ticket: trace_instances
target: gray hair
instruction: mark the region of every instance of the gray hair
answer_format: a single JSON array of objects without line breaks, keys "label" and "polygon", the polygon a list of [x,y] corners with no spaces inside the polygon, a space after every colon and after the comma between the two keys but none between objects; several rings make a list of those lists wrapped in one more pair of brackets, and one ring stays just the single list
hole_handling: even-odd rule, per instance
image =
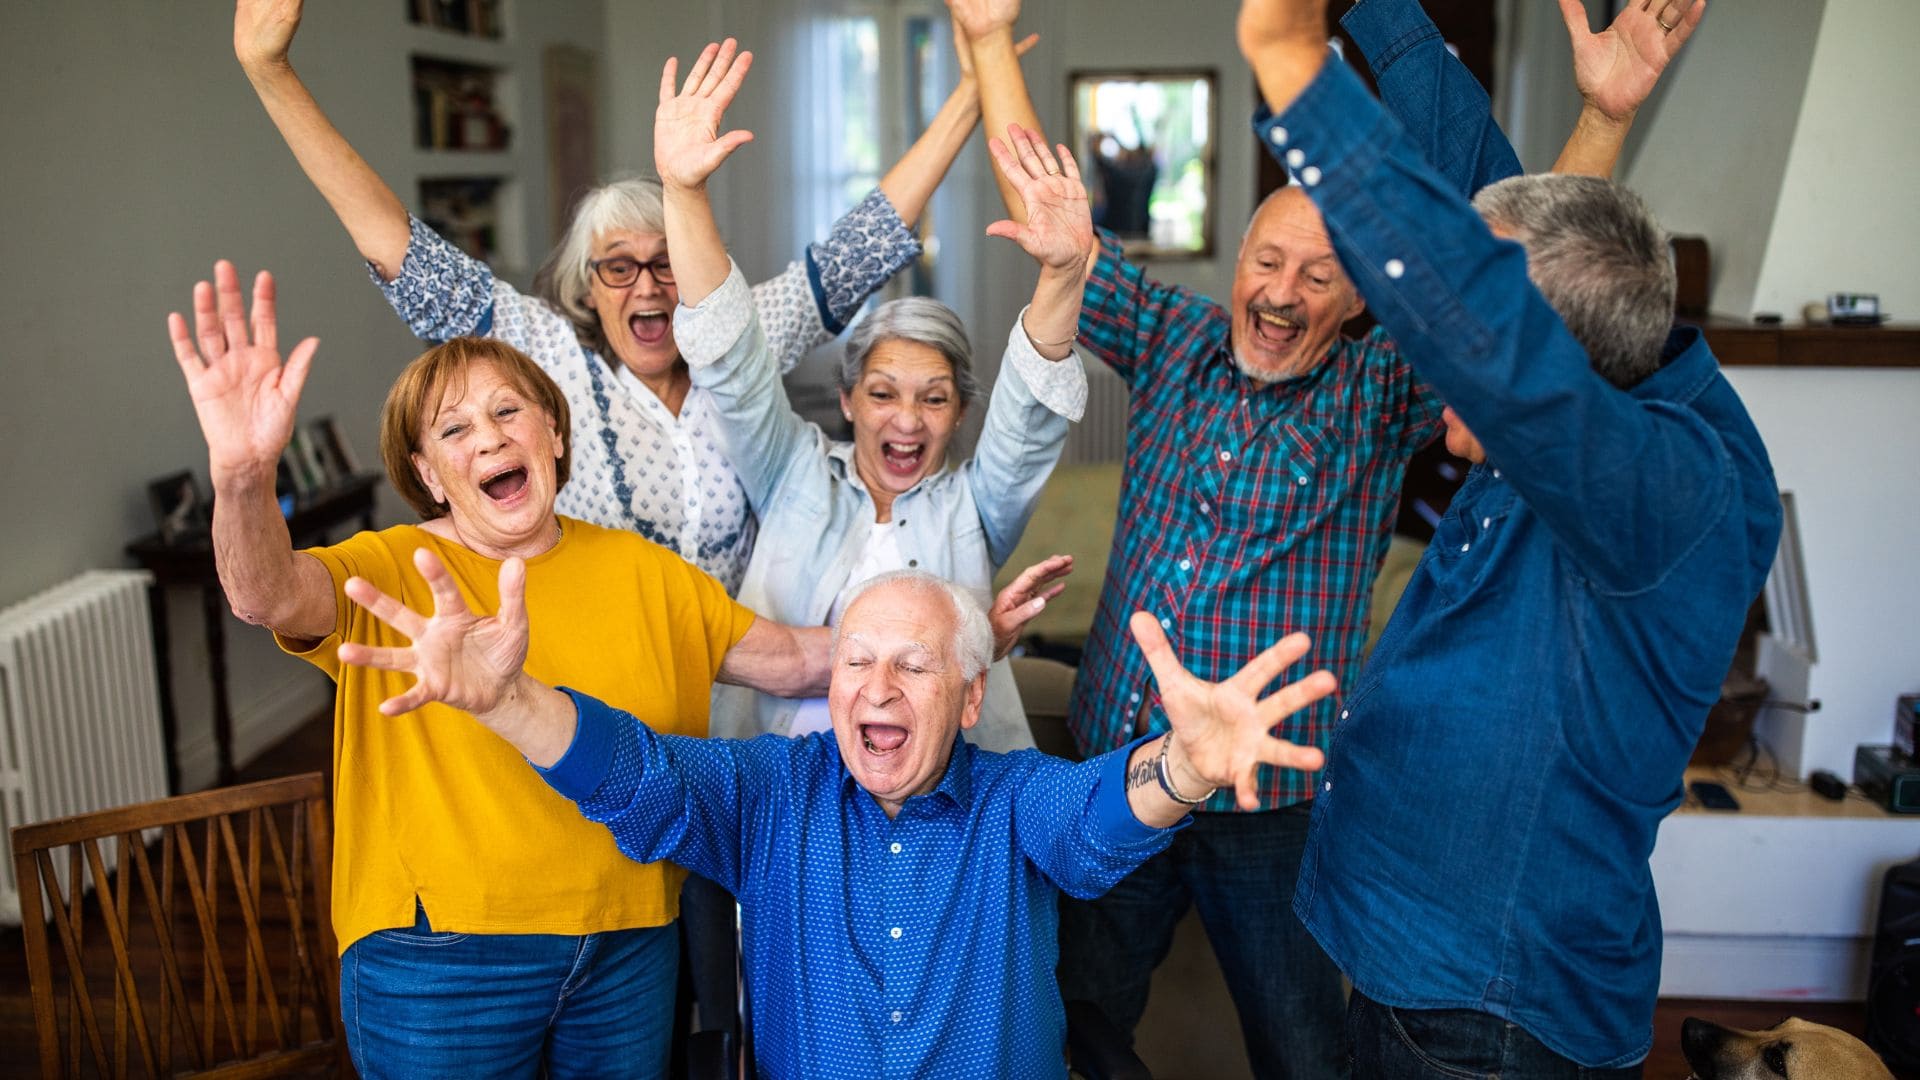
[{"label": "gray hair", "polygon": [[859,382],[871,351],[884,340],[901,340],[926,345],[938,351],[949,363],[963,410],[978,397],[979,388],[971,366],[971,346],[962,320],[951,308],[931,298],[909,297],[882,303],[854,328],[847,341],[843,357],[836,374],[837,387],[844,392],[850,392]]},{"label": "gray hair", "polygon": [[541,266],[534,280],[534,292],[561,312],[570,321],[581,344],[606,357],[609,347],[597,313],[589,303],[592,270],[589,265],[595,238],[617,229],[665,235],[662,189],[658,180],[630,177],[593,188],[578,201],[565,235]]},{"label": "gray hair", "polygon": [[[956,629],[951,645],[952,654],[964,680],[971,681],[990,665],[993,654],[993,635],[985,607],[971,591],[949,580],[921,570],[906,569],[885,572],[854,586],[842,608],[842,615],[869,591],[892,584],[907,584],[922,592],[934,592],[945,597],[951,606]],[[836,620],[832,641],[837,650],[840,638],[840,626]]]},{"label": "gray hair", "polygon": [[1667,236],[1643,201],[1629,190],[1597,177],[1548,174],[1512,177],[1484,188],[1472,200],[1482,217],[1526,247],[1529,277],[1586,350],[1594,370],[1616,387],[1630,387],[1657,369],[1673,321],[1676,278]]}]

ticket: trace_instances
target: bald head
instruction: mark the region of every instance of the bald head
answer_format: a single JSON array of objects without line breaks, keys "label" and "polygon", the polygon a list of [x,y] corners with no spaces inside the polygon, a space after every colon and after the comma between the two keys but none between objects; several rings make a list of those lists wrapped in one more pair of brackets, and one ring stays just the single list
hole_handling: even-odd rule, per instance
[{"label": "bald head", "polygon": [[1361,311],[1364,305],[1339,265],[1319,211],[1300,188],[1287,186],[1270,193],[1256,209],[1242,240],[1236,266],[1231,309],[1231,345],[1237,367],[1256,381],[1273,382],[1306,374],[1324,362],[1338,337],[1341,324]]}]

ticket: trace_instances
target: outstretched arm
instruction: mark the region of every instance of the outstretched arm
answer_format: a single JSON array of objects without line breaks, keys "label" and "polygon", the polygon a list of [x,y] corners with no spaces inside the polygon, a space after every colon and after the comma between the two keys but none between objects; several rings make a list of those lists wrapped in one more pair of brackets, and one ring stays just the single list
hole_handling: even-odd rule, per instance
[{"label": "outstretched arm", "polygon": [[333,632],[337,619],[331,576],[318,560],[294,550],[274,492],[277,463],[291,436],[299,397],[319,342],[313,337],[300,342],[283,365],[278,351],[274,282],[265,270],[256,277],[250,329],[233,264],[222,260],[215,266],[215,283],[198,282],[193,291],[194,331],[190,337],[183,316],[170,312],[168,323],[174,353],[184,375],[209,452],[209,472],[214,491],[212,534],[218,576],[236,616],[295,638],[318,640]]},{"label": "outstretched arm", "polygon": [[[1260,765],[1316,771],[1324,764],[1324,754],[1316,748],[1299,746],[1273,735],[1272,730],[1290,715],[1335,691],[1338,682],[1329,671],[1318,670],[1267,695],[1264,688],[1307,653],[1311,643],[1305,634],[1294,632],[1267,649],[1228,679],[1208,684],[1184,670],[1158,622],[1145,611],[1133,614],[1130,630],[1152,669],[1172,731],[1138,746],[1128,760],[1126,785],[1129,802],[1140,822],[1155,827],[1171,826],[1217,788],[1236,788],[1240,809],[1258,808],[1257,772]],[[1172,797],[1176,791],[1188,802]]]},{"label": "outstretched arm", "polygon": [[[969,42],[956,22],[954,32],[961,79],[919,137],[877,185],[901,219],[910,225],[917,220],[967,141],[982,114],[979,87],[973,71]],[[1039,40],[1035,34],[1015,46],[1016,55],[1024,55]]]},{"label": "outstretched arm", "polygon": [[1560,8],[1570,36],[1576,83],[1584,103],[1573,133],[1554,165],[1553,172],[1610,177],[1638,109],[1650,95],[1665,69],[1698,25],[1705,12],[1706,0],[1630,0],[1607,29],[1595,35],[1588,28],[1586,11],[1580,0],[1560,0]]},{"label": "outstretched arm", "polygon": [[[985,131],[993,138],[1007,131],[1010,125],[1037,132],[1042,129],[1018,59],[1024,50],[1015,44],[1013,27],[1020,11],[1020,0],[947,0],[956,25],[956,37],[964,36],[968,44],[974,71],[979,84]],[[1010,218],[1016,222],[1025,221],[1025,208],[1015,181],[996,165],[995,178]]]},{"label": "outstretched arm", "polygon": [[398,275],[409,244],[410,230],[407,208],[333,126],[292,67],[287,53],[302,16],[302,0],[237,0],[233,44],[244,73],[305,174],[325,198],[359,250],[384,281],[391,281]]},{"label": "outstretched arm", "polygon": [[708,44],[691,67],[682,88],[675,92],[676,58],[669,58],[663,69],[654,129],[655,166],[662,180],[665,226],[682,304],[690,308],[698,305],[725,281],[732,266],[709,202],[706,182],[731,153],[754,137],[744,129],[720,134],[718,125],[751,66],[752,53],[738,51],[736,39],[728,38],[722,44]]}]

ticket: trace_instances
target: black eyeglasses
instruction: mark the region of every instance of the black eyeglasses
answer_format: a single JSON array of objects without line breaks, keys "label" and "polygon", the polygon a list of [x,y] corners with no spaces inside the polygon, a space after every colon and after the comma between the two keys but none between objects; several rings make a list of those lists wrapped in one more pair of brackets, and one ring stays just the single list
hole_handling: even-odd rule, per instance
[{"label": "black eyeglasses", "polygon": [[604,259],[590,260],[588,265],[603,284],[610,288],[625,288],[635,283],[643,269],[651,272],[657,284],[664,286],[675,283],[668,255],[663,255],[644,262],[628,256],[615,256]]}]

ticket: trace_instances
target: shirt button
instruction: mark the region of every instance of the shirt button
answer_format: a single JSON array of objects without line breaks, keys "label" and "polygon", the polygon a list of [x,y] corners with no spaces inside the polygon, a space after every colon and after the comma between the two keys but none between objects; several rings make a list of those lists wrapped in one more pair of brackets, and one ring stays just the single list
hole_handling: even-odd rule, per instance
[{"label": "shirt button", "polygon": [[1390,259],[1384,265],[1384,270],[1387,276],[1392,279],[1397,279],[1403,276],[1405,269],[1404,263],[1398,259]]},{"label": "shirt button", "polygon": [[1287,153],[1286,158],[1287,165],[1291,168],[1296,169],[1300,168],[1305,162],[1305,154],[1300,148],[1294,148]]},{"label": "shirt button", "polygon": [[1200,509],[1203,514],[1210,514],[1212,509],[1211,504],[1208,502],[1203,500],[1200,504]]},{"label": "shirt button", "polygon": [[891,1021],[896,1024],[901,1022],[903,1014],[897,1010],[891,1013]]},{"label": "shirt button", "polygon": [[1330,792],[1332,787],[1331,781],[1325,781],[1323,787],[1323,792]]},{"label": "shirt button", "polygon": [[1501,475],[1501,471],[1497,468],[1492,470],[1492,474],[1497,480]]},{"label": "shirt button", "polygon": [[1301,476],[1297,478],[1297,484],[1304,486],[1309,482],[1307,477]]},{"label": "shirt button", "polygon": [[1222,449],[1219,453],[1220,460],[1224,462],[1230,461],[1232,456],[1229,451]]},{"label": "shirt button", "polygon": [[1187,571],[1191,569],[1191,564],[1189,559],[1181,559],[1178,564],[1180,570]]},{"label": "shirt button", "polygon": [[1170,629],[1171,625],[1171,622],[1169,618],[1161,618],[1160,623],[1163,629]]},{"label": "shirt button", "polygon": [[1322,175],[1320,170],[1316,167],[1312,166],[1308,166],[1300,172],[1300,177],[1303,183],[1308,186],[1315,186],[1320,180]]},{"label": "shirt button", "polygon": [[893,927],[890,932],[890,936],[897,941],[902,935],[902,929],[898,927]]},{"label": "shirt button", "polygon": [[1129,699],[1129,704],[1138,704],[1140,701],[1140,695],[1138,692],[1130,694]]},{"label": "shirt button", "polygon": [[1284,146],[1287,143],[1288,133],[1284,127],[1276,125],[1269,129],[1269,138],[1276,145]]},{"label": "shirt button", "polygon": [[908,566],[911,568],[917,568],[917,559],[910,559],[908,562]]},{"label": "shirt button", "polygon": [[1350,714],[1350,710],[1343,709],[1340,715],[1340,719],[1344,720],[1348,718]]},{"label": "shirt button", "polygon": [[1461,552],[1467,552],[1470,548],[1470,543],[1463,543],[1460,548]]},{"label": "shirt button", "polygon": [[1491,517],[1484,517],[1482,523],[1483,529],[1489,528],[1491,523]]},{"label": "shirt button", "polygon": [[894,854],[899,854],[902,850],[902,845],[897,842],[893,842],[890,846],[890,852]]}]

